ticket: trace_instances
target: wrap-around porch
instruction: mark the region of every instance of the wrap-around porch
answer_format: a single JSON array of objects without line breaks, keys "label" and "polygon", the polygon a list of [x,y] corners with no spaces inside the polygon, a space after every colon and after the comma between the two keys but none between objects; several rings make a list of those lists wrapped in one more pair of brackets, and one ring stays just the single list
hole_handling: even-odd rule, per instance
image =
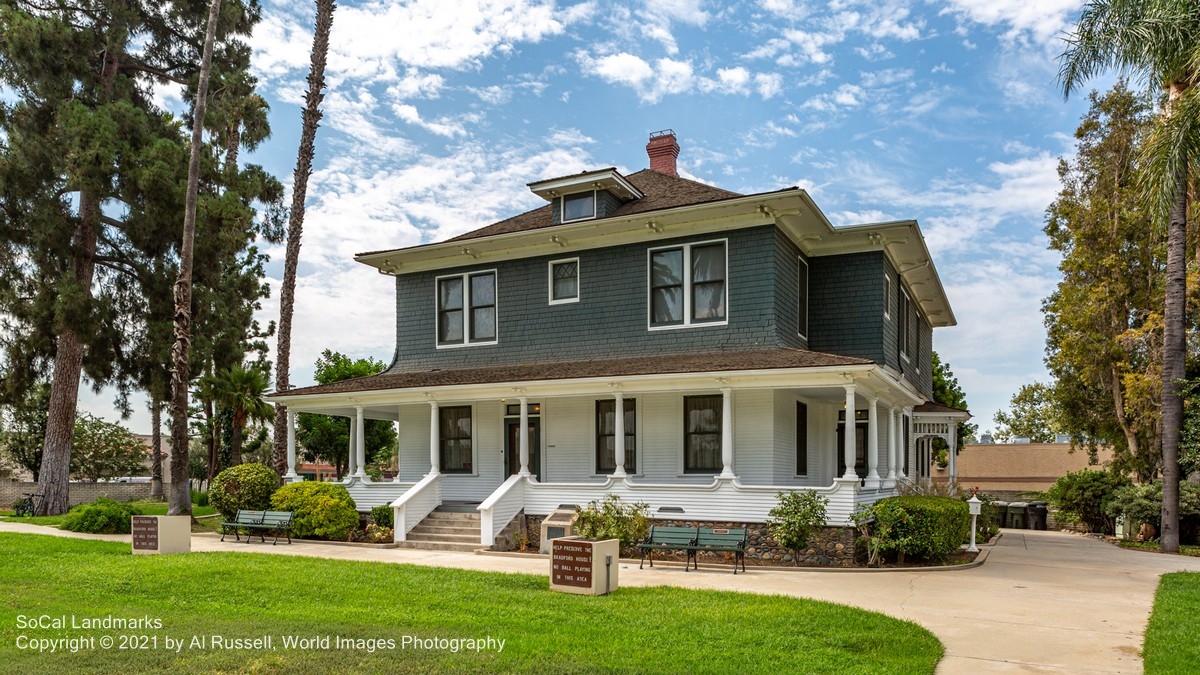
[{"label": "wrap-around porch", "polygon": [[[898,482],[921,474],[914,435],[952,437],[954,420],[943,415],[936,430],[915,411],[923,399],[889,371],[873,365],[838,369],[794,369],[749,373],[702,373],[583,381],[511,382],[501,385],[362,392],[317,400],[289,399],[289,479],[295,480],[295,413],[313,412],[348,416],[351,422],[350,467],[343,481],[361,510],[390,503],[395,512],[395,539],[399,541],[444,501],[472,503],[480,516],[479,545],[488,547],[517,514],[544,515],[566,505],[582,505],[611,493],[625,501],[647,503],[652,518],[763,522],[781,490],[808,489],[826,496],[829,526],[849,525],[857,508],[894,493]],[[365,474],[364,420],[393,420],[399,427],[398,473],[393,481],[374,482]],[[846,410],[853,410],[853,433],[846,433]]]}]

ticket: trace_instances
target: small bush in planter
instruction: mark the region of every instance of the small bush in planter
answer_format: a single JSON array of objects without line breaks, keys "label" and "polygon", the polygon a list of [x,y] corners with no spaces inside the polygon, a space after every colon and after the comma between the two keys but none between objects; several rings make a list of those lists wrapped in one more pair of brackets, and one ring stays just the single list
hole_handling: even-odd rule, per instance
[{"label": "small bush in planter", "polygon": [[384,504],[371,509],[370,513],[372,521],[377,525],[388,528],[394,527],[394,512],[391,504]]},{"label": "small bush in planter", "polygon": [[769,511],[766,525],[780,545],[792,550],[794,564],[798,565],[801,551],[807,548],[808,539],[814,531],[824,526],[826,517],[827,498],[812,491],[779,491],[778,496],[779,504]]},{"label": "small bush in planter", "polygon": [[301,482],[286,485],[277,490],[271,500],[271,508],[280,511],[291,511],[293,515],[291,530],[294,537],[345,541],[358,528],[359,518],[355,503],[343,485],[323,482]]},{"label": "small bush in planter", "polygon": [[213,480],[209,493],[209,503],[228,521],[232,521],[238,510],[269,510],[272,495],[279,486],[279,478],[272,468],[259,464],[251,463],[238,465],[224,470]]},{"label": "small bush in planter", "polygon": [[619,496],[609,493],[602,500],[589,502],[586,508],[578,508],[574,528],[575,534],[585,539],[596,540],[618,539],[622,548],[630,546],[648,533],[649,528],[648,505],[640,502],[629,504],[623,503]]},{"label": "small bush in planter", "polygon": [[100,497],[94,502],[74,507],[66,516],[61,526],[64,529],[77,532],[115,534],[129,534],[131,530],[131,516],[143,514],[140,510],[127,503],[121,503],[105,497]]}]

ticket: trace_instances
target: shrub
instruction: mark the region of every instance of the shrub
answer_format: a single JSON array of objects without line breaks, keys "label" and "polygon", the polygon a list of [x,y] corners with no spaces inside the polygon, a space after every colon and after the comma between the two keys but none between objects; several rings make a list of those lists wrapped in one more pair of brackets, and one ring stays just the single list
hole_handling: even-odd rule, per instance
[{"label": "shrub", "polygon": [[209,495],[207,491],[195,490],[193,489],[191,493],[191,500],[194,505],[200,507],[207,507],[209,504]]},{"label": "shrub", "polygon": [[94,502],[74,507],[66,516],[60,526],[64,529],[77,532],[115,534],[131,534],[131,516],[143,514],[140,510],[127,503],[121,503],[105,497],[100,497]]},{"label": "shrub", "polygon": [[261,464],[249,463],[231,467],[223,471],[213,480],[209,493],[210,504],[228,520],[233,520],[238,510],[266,510],[270,508],[272,495],[279,486],[279,478],[273,469]]},{"label": "shrub", "polygon": [[970,532],[969,510],[967,504],[959,499],[935,496],[897,496],[880,500],[857,515],[859,526],[871,532],[868,536],[872,557],[895,553],[901,562],[909,555],[915,558],[938,560],[958,549]]},{"label": "shrub", "polygon": [[392,528],[373,523],[366,527],[366,536],[368,540],[373,543],[392,543],[394,539],[394,533]]},{"label": "shrub", "polygon": [[793,550],[793,563],[799,565],[800,551],[807,548],[807,540],[815,530],[825,525],[827,498],[812,491],[779,491],[778,496],[779,504],[770,510],[766,524],[780,545]]},{"label": "shrub", "polygon": [[[1156,529],[1161,529],[1162,483],[1161,479],[1152,483],[1140,485],[1128,485],[1115,491],[1107,506],[1107,514],[1114,518],[1127,517],[1135,528],[1142,523],[1152,524]],[[1181,540],[1195,541],[1200,524],[1200,486],[1185,480],[1180,482],[1179,506]]]},{"label": "shrub", "polygon": [[390,503],[372,508],[370,514],[373,522],[377,525],[388,528],[394,527],[394,511]]},{"label": "shrub", "polygon": [[640,502],[631,504],[624,504],[618,495],[609,493],[600,502],[592,501],[584,508],[578,508],[574,528],[577,535],[585,539],[597,540],[620,539],[620,547],[628,547],[638,540],[646,536],[649,528],[648,505]]},{"label": "shrub", "polygon": [[271,500],[271,507],[276,510],[293,512],[292,535],[301,538],[316,538],[345,541],[358,528],[359,519],[355,503],[343,485],[323,482],[301,482],[286,485],[277,490]]},{"label": "shrub", "polygon": [[1091,532],[1113,534],[1114,519],[1107,513],[1109,505],[1118,490],[1131,484],[1129,479],[1125,476],[1105,471],[1087,469],[1067,474],[1058,479],[1046,494],[1046,499],[1057,508],[1059,518],[1067,521],[1083,523]]}]

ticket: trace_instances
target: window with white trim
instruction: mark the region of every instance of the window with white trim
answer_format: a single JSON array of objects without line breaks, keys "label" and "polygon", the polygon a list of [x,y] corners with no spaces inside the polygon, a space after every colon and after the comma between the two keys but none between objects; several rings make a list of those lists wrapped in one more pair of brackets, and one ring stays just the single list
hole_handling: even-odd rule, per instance
[{"label": "window with white trim", "polygon": [[[616,427],[615,423],[616,409],[615,399],[598,399],[596,403],[596,473],[601,474],[610,474],[615,470],[616,464],[615,455]],[[635,473],[637,465],[636,448],[636,399],[623,399],[624,467],[628,473]]]},{"label": "window with white trim", "polygon": [[901,287],[899,295],[898,320],[898,343],[900,356],[905,360],[909,360],[909,326],[910,314],[909,310],[910,300],[906,291]]},{"label": "window with white trim", "polygon": [[561,222],[568,222],[578,220],[596,218],[596,191],[592,191],[563,195],[561,202]]},{"label": "window with white trim", "polygon": [[727,241],[715,241],[649,250],[649,283],[648,316],[651,329],[722,323],[727,320]]},{"label": "window with white trim", "polygon": [[579,301],[579,258],[551,261],[549,265],[549,304],[557,304],[575,302]]},{"label": "window with white trim", "polygon": [[684,396],[684,473],[717,473],[722,469],[723,395]]},{"label": "window with white trim", "polygon": [[437,347],[447,347],[482,344],[495,344],[497,340],[497,314],[496,271],[488,271],[437,278]]},{"label": "window with white trim", "polygon": [[809,264],[802,258],[798,258],[798,303],[797,307],[798,333],[800,337],[807,338],[808,328],[809,292]]},{"label": "window with white trim", "polygon": [[473,464],[472,423],[472,406],[439,407],[439,439],[440,443],[439,454],[440,471],[444,473],[471,473]]},{"label": "window with white trim", "polygon": [[891,278],[886,272],[883,277],[884,281],[884,310],[883,315],[885,320],[890,319],[890,300],[892,293],[891,289],[892,285]]}]

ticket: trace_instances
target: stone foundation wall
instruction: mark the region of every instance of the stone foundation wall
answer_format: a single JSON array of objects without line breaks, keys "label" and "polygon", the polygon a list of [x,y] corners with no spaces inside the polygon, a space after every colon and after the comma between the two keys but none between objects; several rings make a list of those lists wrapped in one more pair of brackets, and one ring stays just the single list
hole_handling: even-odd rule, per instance
[{"label": "stone foundation wall", "polygon": [[[730,521],[667,520],[653,519],[650,525],[678,527],[731,528],[744,528],[748,530],[748,545],[746,556],[748,561],[760,560],[768,564],[778,564],[793,563],[794,557],[792,550],[780,546],[764,524]],[[851,567],[855,565],[855,546],[856,532],[854,528],[840,527],[826,527],[817,532],[809,541],[809,547],[801,553],[799,561],[800,565]],[[526,551],[539,551],[541,523],[546,516],[525,515]],[[515,539],[519,538],[515,533],[503,543],[498,537],[496,548],[500,550],[517,550]],[[702,560],[707,559],[710,563],[722,554],[702,553]],[[638,553],[634,550],[621,553],[638,557]],[[655,557],[663,555],[657,552]],[[680,561],[686,556],[680,555]]]},{"label": "stone foundation wall", "polygon": [[[71,506],[91,502],[102,496],[121,502],[135,500],[150,499],[151,483],[96,483],[71,481],[69,485],[69,502]],[[0,508],[10,509],[17,500],[22,499],[26,493],[38,494],[38,484],[33,482],[15,481],[2,481],[0,485]],[[164,481],[164,495],[169,488],[169,483]]]}]

